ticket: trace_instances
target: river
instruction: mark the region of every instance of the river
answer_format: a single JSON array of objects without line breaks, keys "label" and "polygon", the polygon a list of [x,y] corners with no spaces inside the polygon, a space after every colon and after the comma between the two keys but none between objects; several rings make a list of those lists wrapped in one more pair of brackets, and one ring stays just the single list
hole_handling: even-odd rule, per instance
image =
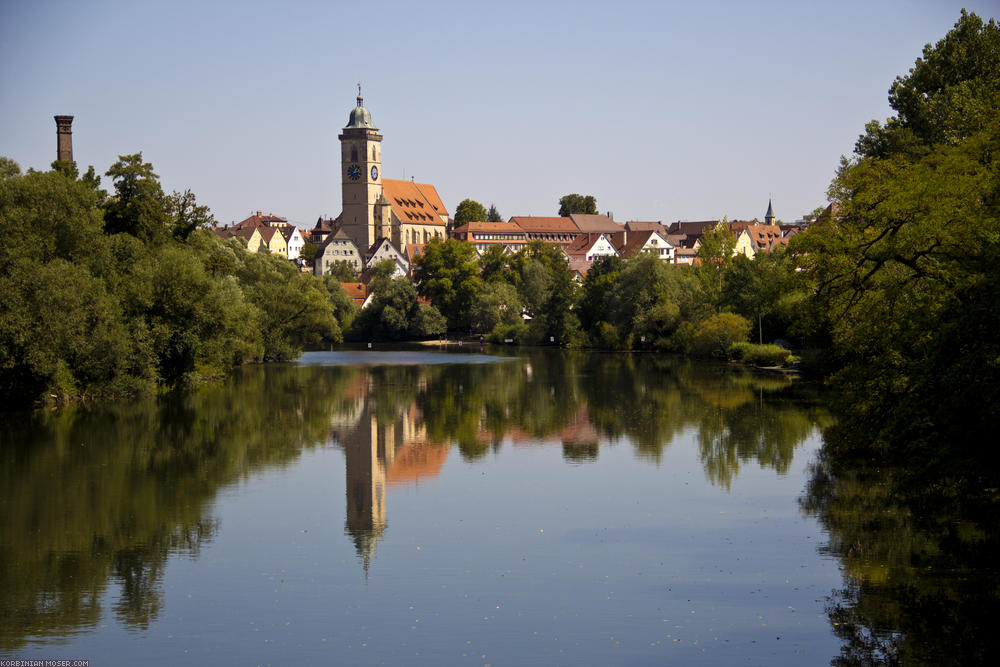
[{"label": "river", "polygon": [[6,658],[87,659],[91,665],[394,664],[403,665],[828,664],[847,649],[839,623],[846,577],[854,576],[815,487],[823,428],[830,420],[819,394],[807,384],[742,368],[661,356],[553,351],[466,353],[378,350],[308,353],[296,363],[247,367],[223,384],[152,400],[3,416],[0,420],[0,655]]}]

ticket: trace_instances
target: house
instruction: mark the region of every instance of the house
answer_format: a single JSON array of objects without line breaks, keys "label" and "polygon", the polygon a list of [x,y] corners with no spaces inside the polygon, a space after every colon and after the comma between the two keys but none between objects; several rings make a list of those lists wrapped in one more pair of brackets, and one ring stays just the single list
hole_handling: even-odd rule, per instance
[{"label": "house", "polygon": [[318,218],[316,225],[307,233],[308,240],[316,245],[320,245],[331,234],[335,233],[336,229],[335,220],[328,218],[323,218],[322,216]]},{"label": "house", "polygon": [[279,228],[279,231],[284,238],[286,245],[287,259],[294,261],[298,260],[305,241],[299,229],[293,225],[289,225],[284,227]]},{"label": "house", "polygon": [[617,249],[621,257],[629,259],[641,253],[651,254],[666,262],[673,263],[675,259],[675,248],[668,240],[665,233],[649,230],[650,231],[635,232],[623,234],[621,238],[624,242]]},{"label": "house", "polygon": [[258,250],[266,247],[268,251],[272,254],[287,258],[287,244],[280,228],[276,227],[268,227],[258,227],[256,231],[260,233],[261,242]]},{"label": "house", "polygon": [[480,255],[492,246],[501,246],[512,252],[519,250],[527,244],[527,234],[514,222],[470,222],[452,230],[451,237],[457,240],[473,244]]},{"label": "house", "polygon": [[374,264],[382,260],[387,259],[392,260],[396,265],[391,277],[406,277],[410,269],[410,263],[405,257],[392,243],[388,238],[380,238],[370,247],[366,253],[366,260],[365,265],[366,271],[370,270]]},{"label": "house", "polygon": [[347,295],[360,307],[365,303],[369,295],[369,292],[366,284],[362,282],[342,282],[340,285]]},{"label": "house", "polygon": [[[259,211],[243,220],[227,227],[215,227],[212,231],[218,238],[240,238],[246,243],[248,251],[257,252],[262,248],[266,248],[270,253],[291,259],[297,259],[304,241],[297,229],[288,223],[287,219],[270,214],[265,215]],[[296,248],[294,257],[289,257],[289,243],[290,239]]]},{"label": "house", "polygon": [[314,262],[314,275],[321,276],[330,272],[330,267],[338,261],[342,261],[348,263],[356,273],[360,272],[364,265],[359,250],[342,230],[330,235],[319,245]]},{"label": "house", "polygon": [[514,216],[508,221],[517,225],[525,234],[527,243],[538,240],[565,248],[579,235],[580,231],[571,218],[563,217]]},{"label": "house", "polygon": [[594,233],[581,233],[565,250],[571,261],[583,259],[590,263],[598,256],[620,256],[618,251],[607,233],[596,232]]}]

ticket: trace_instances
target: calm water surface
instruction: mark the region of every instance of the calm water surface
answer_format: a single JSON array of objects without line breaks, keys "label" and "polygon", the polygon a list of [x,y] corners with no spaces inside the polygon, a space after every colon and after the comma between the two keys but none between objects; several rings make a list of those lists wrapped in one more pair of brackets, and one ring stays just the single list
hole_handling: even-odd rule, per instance
[{"label": "calm water surface", "polygon": [[92,664],[414,664],[574,665],[637,664],[828,664],[842,649],[829,613],[831,593],[843,587],[842,563],[827,546],[829,535],[802,501],[821,440],[824,409],[782,377],[644,355],[542,352],[513,357],[380,351],[309,353],[297,364],[249,368],[224,385],[161,401],[5,417],[0,428],[0,656],[29,658],[87,658]]}]

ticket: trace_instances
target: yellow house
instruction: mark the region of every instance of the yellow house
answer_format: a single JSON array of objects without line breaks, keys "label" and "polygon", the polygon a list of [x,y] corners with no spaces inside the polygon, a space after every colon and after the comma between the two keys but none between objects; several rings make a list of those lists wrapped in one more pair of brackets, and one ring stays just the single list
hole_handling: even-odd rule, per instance
[{"label": "yellow house", "polygon": [[[261,227],[254,230],[260,235],[261,241],[261,245],[267,248],[270,253],[286,258],[288,253],[286,240],[278,227]],[[250,251],[257,251],[252,249]]]}]

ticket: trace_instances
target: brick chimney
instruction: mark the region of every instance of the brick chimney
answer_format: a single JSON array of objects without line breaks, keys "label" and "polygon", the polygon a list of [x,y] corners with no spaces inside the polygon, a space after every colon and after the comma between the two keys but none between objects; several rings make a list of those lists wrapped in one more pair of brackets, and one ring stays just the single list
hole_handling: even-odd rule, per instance
[{"label": "brick chimney", "polygon": [[74,162],[72,143],[72,132],[71,125],[74,117],[69,115],[56,115],[54,118],[57,125],[57,160],[63,162]]}]

